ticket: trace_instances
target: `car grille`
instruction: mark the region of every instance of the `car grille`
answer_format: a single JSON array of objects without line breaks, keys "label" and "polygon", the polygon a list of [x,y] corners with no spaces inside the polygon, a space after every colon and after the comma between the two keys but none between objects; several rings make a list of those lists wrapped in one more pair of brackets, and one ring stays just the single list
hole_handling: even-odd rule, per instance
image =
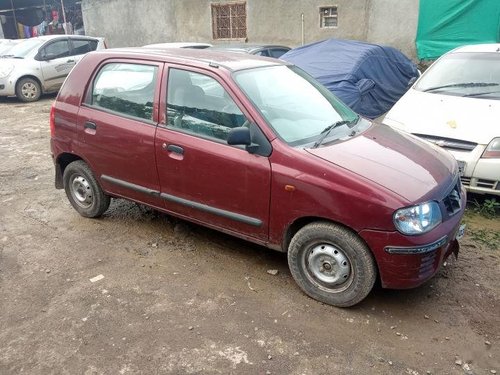
[{"label": "car grille", "polygon": [[451,216],[460,211],[461,207],[461,181],[457,179],[457,182],[449,194],[443,199],[443,203],[449,216]]},{"label": "car grille", "polygon": [[462,184],[466,187],[476,187],[488,189],[496,190],[500,191],[500,181],[491,180],[485,179],[473,179],[470,177],[466,177],[462,176],[461,179]]},{"label": "car grille", "polygon": [[494,189],[497,182],[493,180],[479,179],[478,179],[476,183],[477,186],[483,188]]},{"label": "car grille", "polygon": [[437,253],[438,252],[434,251],[423,257],[422,256],[421,263],[419,270],[419,277],[424,278],[428,277],[429,276],[434,272],[435,267],[436,255]]},{"label": "car grille", "polygon": [[449,150],[464,151],[472,151],[477,145],[477,143],[470,142],[461,140],[447,138],[428,135],[414,133],[414,135],[426,140],[439,146]]},{"label": "car grille", "polygon": [[471,178],[469,177],[461,176],[461,183],[466,187],[470,186],[471,180]]}]

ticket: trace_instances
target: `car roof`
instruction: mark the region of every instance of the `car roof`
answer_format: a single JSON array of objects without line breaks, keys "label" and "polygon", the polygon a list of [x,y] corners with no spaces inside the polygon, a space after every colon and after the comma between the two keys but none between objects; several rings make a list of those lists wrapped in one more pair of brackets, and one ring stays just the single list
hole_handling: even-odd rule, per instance
[{"label": "car roof", "polygon": [[98,39],[100,40],[105,38],[97,37],[85,36],[81,35],[65,34],[56,34],[54,35],[45,35],[31,38],[27,39],[22,39],[25,40],[34,40],[32,39],[46,41],[63,37],[77,38],[80,39]]},{"label": "car roof", "polygon": [[91,52],[94,54],[103,54],[112,58],[128,57],[129,58],[149,58],[156,60],[181,64],[188,62],[198,66],[207,65],[214,67],[222,67],[228,70],[233,71],[268,66],[291,65],[290,63],[270,58],[219,50],[205,49],[171,48],[159,49],[137,47],[135,48],[128,48],[110,49]]},{"label": "car roof", "polygon": [[266,44],[219,44],[221,45],[216,45],[210,48],[217,50],[227,50],[242,51],[249,52],[254,51],[259,49],[276,48],[280,48],[290,50],[290,47],[280,45]]},{"label": "car roof", "polygon": [[183,48],[202,47],[211,47],[212,45],[208,43],[192,42],[167,42],[163,43],[160,43],[144,45],[143,48]]},{"label": "car roof", "polygon": [[472,52],[481,53],[500,53],[500,43],[491,43],[489,44],[482,44],[468,45],[457,48],[450,52],[452,53]]}]

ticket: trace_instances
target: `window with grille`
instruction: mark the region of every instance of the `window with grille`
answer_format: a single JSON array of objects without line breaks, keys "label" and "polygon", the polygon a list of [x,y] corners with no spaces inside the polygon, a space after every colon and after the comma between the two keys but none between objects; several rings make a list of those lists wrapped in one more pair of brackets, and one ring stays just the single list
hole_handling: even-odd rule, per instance
[{"label": "window with grille", "polygon": [[321,7],[319,8],[320,12],[320,28],[330,28],[337,27],[338,25],[338,15],[337,6],[331,6],[327,7]]},{"label": "window with grille", "polygon": [[211,4],[212,14],[212,19],[213,39],[244,39],[247,37],[246,24],[246,2],[239,2],[237,3]]}]

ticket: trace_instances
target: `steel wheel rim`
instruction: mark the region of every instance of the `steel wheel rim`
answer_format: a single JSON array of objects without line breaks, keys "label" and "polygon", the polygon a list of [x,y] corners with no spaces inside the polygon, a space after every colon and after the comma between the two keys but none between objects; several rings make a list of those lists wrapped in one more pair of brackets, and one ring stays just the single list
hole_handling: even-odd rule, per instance
[{"label": "steel wheel rim", "polygon": [[31,82],[28,82],[24,83],[21,89],[22,94],[25,98],[30,99],[32,99],[36,97],[38,92],[38,90],[35,84]]},{"label": "steel wheel rim", "polygon": [[303,265],[308,280],[321,289],[328,292],[339,292],[348,288],[351,284],[354,276],[350,259],[347,256],[342,249],[337,246],[327,243],[313,244],[304,254]]},{"label": "steel wheel rim", "polygon": [[89,183],[85,177],[79,175],[74,177],[71,181],[70,187],[70,191],[74,201],[82,208],[88,208],[92,206],[94,200],[93,197],[93,192],[91,187]]}]

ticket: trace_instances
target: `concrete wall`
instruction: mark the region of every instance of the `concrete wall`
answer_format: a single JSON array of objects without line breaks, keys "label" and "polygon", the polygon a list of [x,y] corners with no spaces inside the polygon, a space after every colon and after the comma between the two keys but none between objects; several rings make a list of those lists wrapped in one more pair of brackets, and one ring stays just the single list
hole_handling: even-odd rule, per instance
[{"label": "concrete wall", "polygon": [[[288,45],[292,47],[299,46],[302,40],[301,14],[304,14],[304,39],[306,43],[332,37],[367,41],[396,47],[413,59],[416,55],[414,43],[417,25],[419,0],[247,0],[247,42],[252,43],[272,43]],[[221,2],[225,4],[226,0],[82,0],[83,15],[87,34],[105,36],[112,47],[135,46],[159,42],[186,41],[218,44],[227,42],[212,39],[211,3]],[[320,28],[319,6],[337,5],[338,9],[338,28]]]},{"label": "concrete wall", "polygon": [[[273,43],[294,46],[300,45],[302,40],[302,27],[301,14],[304,14],[304,37],[305,43],[311,42],[331,37],[366,40],[368,29],[368,24],[366,0],[338,0],[334,2],[322,0],[247,0],[247,38],[249,43]],[[178,24],[177,39],[184,41],[206,41],[216,44],[229,42],[212,40],[211,3],[224,3],[228,0],[201,1],[197,0],[176,0],[175,5],[175,12]],[[337,5],[339,14],[339,28],[323,29],[319,27],[319,6]]]},{"label": "concrete wall", "polygon": [[160,0],[83,0],[82,5],[82,12],[86,34],[94,36],[105,36],[110,47],[140,46],[146,44],[175,39],[177,27],[174,12],[174,1]]},{"label": "concrete wall", "polygon": [[367,40],[368,42],[389,45],[397,48],[411,58],[416,60],[416,51],[415,42],[418,23],[419,5],[419,0],[397,0],[397,2],[393,0],[371,0],[369,3],[369,13]]}]

